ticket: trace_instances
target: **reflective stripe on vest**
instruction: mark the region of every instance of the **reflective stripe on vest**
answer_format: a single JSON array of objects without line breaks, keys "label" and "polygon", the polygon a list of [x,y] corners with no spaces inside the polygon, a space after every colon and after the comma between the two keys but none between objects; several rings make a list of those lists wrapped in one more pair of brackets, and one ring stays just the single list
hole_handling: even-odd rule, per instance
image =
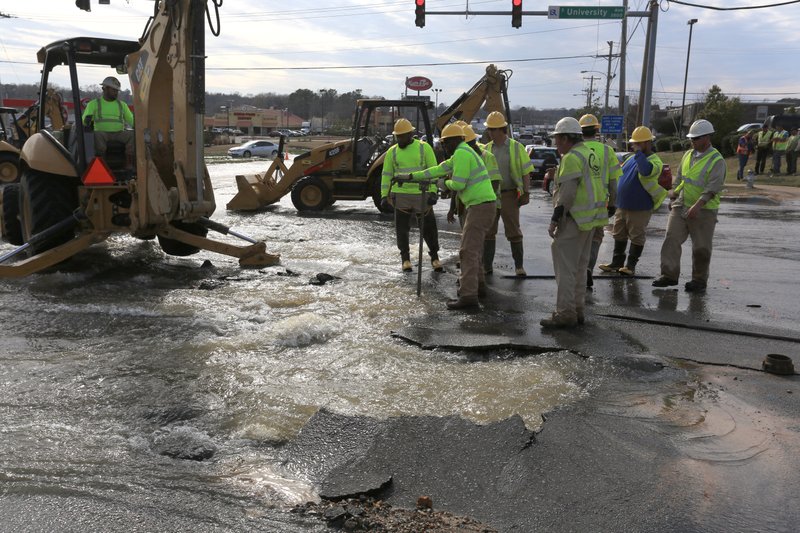
[{"label": "reflective stripe on vest", "polygon": [[[535,170],[534,166],[522,144],[510,138],[508,140],[509,157],[511,178],[519,193],[524,193],[523,176],[531,173]],[[493,140],[486,144],[486,150],[492,152]]]},{"label": "reflective stripe on vest", "polygon": [[[668,193],[664,188],[659,185],[658,181],[663,169],[663,163],[658,155],[654,153],[647,157],[648,161],[653,165],[653,169],[649,175],[645,176],[637,172],[639,180],[642,186],[652,199],[653,203],[653,211],[658,209],[666,198]],[[629,164],[636,165],[634,157],[630,157],[625,164]]]},{"label": "reflective stripe on vest", "polygon": [[595,227],[602,227],[608,223],[607,206],[607,187],[605,188],[599,170],[593,173],[590,164],[590,160],[592,156],[598,157],[587,145],[579,145],[574,147],[568,152],[578,157],[581,162],[581,180],[578,187],[575,202],[570,210],[570,214],[577,224],[580,230],[587,231]]},{"label": "reflective stripe on vest", "polygon": [[[711,148],[708,153],[692,165],[691,163],[692,149],[685,153],[681,163],[681,174],[683,186],[683,197],[684,205],[689,206],[693,205],[701,196],[705,188],[710,171],[717,162],[723,161],[723,157],[715,148]],[[715,195],[712,199],[702,207],[704,209],[718,209],[720,201],[719,195]]]},{"label": "reflective stripe on vest", "polygon": [[399,148],[396,144],[392,146],[387,154],[387,158],[391,157],[392,167],[391,173],[385,164],[383,168],[381,186],[381,193],[382,197],[386,196],[392,191],[396,193],[410,194],[414,194],[418,195],[422,192],[418,184],[408,183],[399,184],[390,182],[393,178],[404,177],[413,172],[423,170],[426,168],[425,162],[424,143],[414,140],[419,146],[418,161],[412,161],[412,151],[403,149],[401,160],[404,166],[401,166],[401,162],[398,159],[398,152]]},{"label": "reflective stripe on vest", "polygon": [[[96,113],[93,119],[94,123],[97,124],[107,123],[120,124],[122,130],[124,128],[124,114],[121,100],[115,100],[118,108],[118,114],[115,116],[102,116],[102,98],[95,99],[96,105]],[[104,131],[103,129],[98,131]]]}]

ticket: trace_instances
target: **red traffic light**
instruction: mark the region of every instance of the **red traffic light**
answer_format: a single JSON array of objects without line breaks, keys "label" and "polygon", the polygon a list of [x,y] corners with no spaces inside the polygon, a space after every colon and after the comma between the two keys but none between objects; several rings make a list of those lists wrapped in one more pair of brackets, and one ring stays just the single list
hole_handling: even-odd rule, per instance
[{"label": "red traffic light", "polygon": [[515,7],[521,7],[522,5],[522,0],[512,0],[512,6]]},{"label": "red traffic light", "polygon": [[522,24],[522,0],[512,0],[512,8],[511,12],[512,16],[512,27],[516,28],[520,28]]},{"label": "red traffic light", "polygon": [[425,12],[426,8],[425,5],[425,0],[415,0],[415,12],[416,18],[415,22],[416,26],[421,28],[425,26]]}]

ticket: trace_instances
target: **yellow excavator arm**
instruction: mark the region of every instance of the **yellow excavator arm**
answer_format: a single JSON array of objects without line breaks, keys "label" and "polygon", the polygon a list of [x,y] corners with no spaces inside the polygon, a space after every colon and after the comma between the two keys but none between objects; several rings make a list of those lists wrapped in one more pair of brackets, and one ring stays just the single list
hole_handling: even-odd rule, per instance
[{"label": "yellow excavator arm", "polygon": [[510,124],[510,110],[507,92],[507,84],[512,71],[504,70],[498,70],[495,65],[491,64],[487,66],[485,75],[468,90],[452,103],[435,121],[435,128],[440,132],[447,124],[460,120],[470,123],[482,106],[488,112],[498,111],[502,112]]}]

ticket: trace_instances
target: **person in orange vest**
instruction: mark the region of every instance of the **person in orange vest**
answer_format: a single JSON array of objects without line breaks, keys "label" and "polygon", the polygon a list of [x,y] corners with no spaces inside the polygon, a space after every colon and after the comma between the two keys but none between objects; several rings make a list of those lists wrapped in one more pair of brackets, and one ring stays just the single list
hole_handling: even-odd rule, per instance
[{"label": "person in orange vest", "polygon": [[737,174],[737,180],[742,180],[744,176],[744,169],[749,159],[749,155],[753,153],[753,149],[752,132],[749,131],[739,138],[736,151],[739,161],[739,168]]}]

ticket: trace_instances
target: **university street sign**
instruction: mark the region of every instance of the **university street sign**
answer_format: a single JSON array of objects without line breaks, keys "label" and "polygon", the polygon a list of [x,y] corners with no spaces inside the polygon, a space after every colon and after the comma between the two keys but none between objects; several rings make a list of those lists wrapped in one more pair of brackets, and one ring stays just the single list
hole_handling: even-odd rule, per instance
[{"label": "university street sign", "polygon": [[548,19],[623,19],[625,14],[624,6],[587,6],[583,7],[571,6],[549,6],[548,11]]}]

